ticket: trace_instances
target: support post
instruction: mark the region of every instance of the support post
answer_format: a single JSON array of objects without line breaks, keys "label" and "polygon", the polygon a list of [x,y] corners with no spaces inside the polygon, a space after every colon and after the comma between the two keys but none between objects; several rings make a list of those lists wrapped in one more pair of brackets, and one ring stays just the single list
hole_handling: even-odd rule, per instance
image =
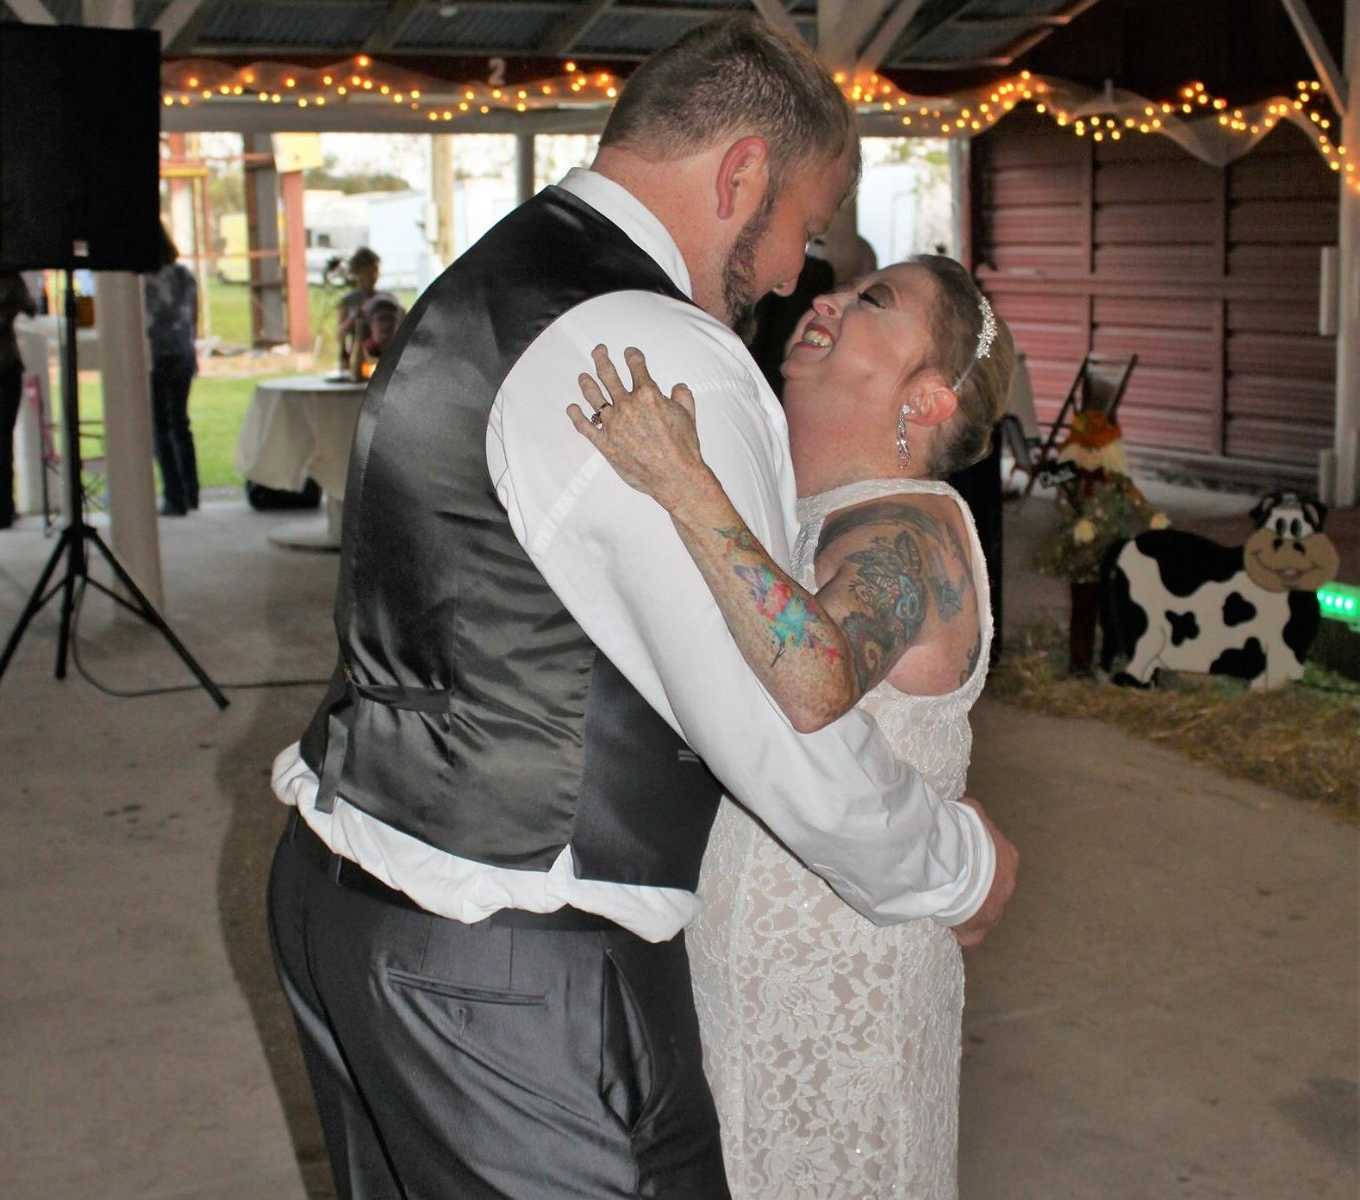
[{"label": "support post", "polygon": [[975,269],[973,244],[971,139],[959,138],[948,141],[951,205],[951,254],[971,272]]},{"label": "support post", "polygon": [[310,308],[306,264],[306,243],[303,171],[284,171],[280,177],[285,219],[287,316],[290,347],[296,351],[307,351],[311,346]]},{"label": "support post", "polygon": [[525,134],[516,134],[516,157],[517,203],[522,204],[532,198],[535,192],[535,135],[531,133]]},{"label": "support post", "polygon": [[153,442],[149,374],[141,279],[127,272],[97,272],[96,277],[96,311],[99,334],[104,414],[104,434],[112,549],[134,580],[158,610],[164,610],[152,453]]},{"label": "support post", "polygon": [[[1360,193],[1343,177],[1340,184],[1338,278],[1339,294],[1337,334],[1335,444],[1336,464],[1334,492],[1329,501],[1338,506],[1353,506],[1360,500]],[[1341,140],[1352,157],[1360,152],[1360,0],[1347,0],[1343,40],[1343,54],[1348,90],[1342,124]]]},{"label": "support post", "polygon": [[431,187],[435,209],[436,241],[436,254],[441,270],[452,262],[455,254],[454,220],[455,214],[454,191],[455,180],[454,169],[454,136],[445,134],[432,135],[431,174]]},{"label": "support post", "polygon": [[255,347],[267,347],[287,341],[284,318],[282,265],[279,256],[278,205],[278,177],[273,158],[272,134],[267,133],[249,133],[244,135],[245,151],[245,188],[250,276],[252,343]]}]

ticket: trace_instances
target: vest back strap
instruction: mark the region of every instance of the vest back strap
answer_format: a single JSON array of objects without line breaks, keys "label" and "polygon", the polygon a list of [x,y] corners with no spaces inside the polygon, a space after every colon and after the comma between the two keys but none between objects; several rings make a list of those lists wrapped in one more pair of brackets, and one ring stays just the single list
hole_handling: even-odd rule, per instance
[{"label": "vest back strap", "polygon": [[398,710],[440,714],[448,713],[450,706],[450,695],[446,690],[414,688],[390,685],[368,685],[359,683],[345,672],[346,688],[329,707],[327,717],[329,735],[315,805],[318,811],[328,813],[333,811],[340,776],[344,763],[355,714],[355,699],[359,698]]}]

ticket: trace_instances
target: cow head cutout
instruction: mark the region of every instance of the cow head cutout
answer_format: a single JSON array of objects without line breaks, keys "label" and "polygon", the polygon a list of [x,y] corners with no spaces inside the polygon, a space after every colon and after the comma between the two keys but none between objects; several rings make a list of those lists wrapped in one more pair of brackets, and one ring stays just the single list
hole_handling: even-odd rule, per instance
[{"label": "cow head cutout", "polygon": [[1281,592],[1292,590],[1314,591],[1335,576],[1339,563],[1339,555],[1333,543],[1322,531],[1327,508],[1316,500],[1293,493],[1276,493],[1264,497],[1251,512],[1258,527],[1243,546],[1245,568],[1251,580],[1266,591]]}]

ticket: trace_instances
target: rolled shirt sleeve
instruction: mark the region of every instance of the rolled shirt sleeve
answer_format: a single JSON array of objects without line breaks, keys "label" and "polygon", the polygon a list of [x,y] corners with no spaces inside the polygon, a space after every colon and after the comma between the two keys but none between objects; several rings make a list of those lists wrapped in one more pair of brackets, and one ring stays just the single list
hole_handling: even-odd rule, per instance
[{"label": "rolled shirt sleeve", "polygon": [[995,867],[992,840],[971,808],[938,797],[911,766],[898,761],[870,716],[856,710],[814,735],[797,734],[742,658],[706,585],[660,505],[624,484],[564,414],[567,405],[580,399],[575,377],[590,366],[590,350],[603,341],[623,374],[622,352],[630,344],[644,350],[652,376],[666,390],[683,381],[693,389],[702,451],[740,513],[777,561],[788,566],[794,494],[782,413],[733,333],[698,308],[648,293],[628,292],[597,297],[573,309],[540,335],[505,380],[488,428],[488,464],[516,534],[543,575],[590,638],[708,765],[732,797],[749,809],[851,905],[874,922],[889,923],[927,916],[949,925],[965,921],[985,900]]}]

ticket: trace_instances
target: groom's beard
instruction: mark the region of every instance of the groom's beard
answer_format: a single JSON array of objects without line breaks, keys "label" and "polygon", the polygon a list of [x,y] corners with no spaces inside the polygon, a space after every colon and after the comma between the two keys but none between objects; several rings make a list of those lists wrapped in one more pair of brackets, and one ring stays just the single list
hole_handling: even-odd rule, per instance
[{"label": "groom's beard", "polygon": [[724,303],[727,310],[729,326],[746,342],[751,331],[756,303],[761,297],[754,295],[755,260],[758,247],[769,226],[774,205],[774,194],[767,194],[761,208],[751,216],[739,232],[723,266],[722,281]]}]

